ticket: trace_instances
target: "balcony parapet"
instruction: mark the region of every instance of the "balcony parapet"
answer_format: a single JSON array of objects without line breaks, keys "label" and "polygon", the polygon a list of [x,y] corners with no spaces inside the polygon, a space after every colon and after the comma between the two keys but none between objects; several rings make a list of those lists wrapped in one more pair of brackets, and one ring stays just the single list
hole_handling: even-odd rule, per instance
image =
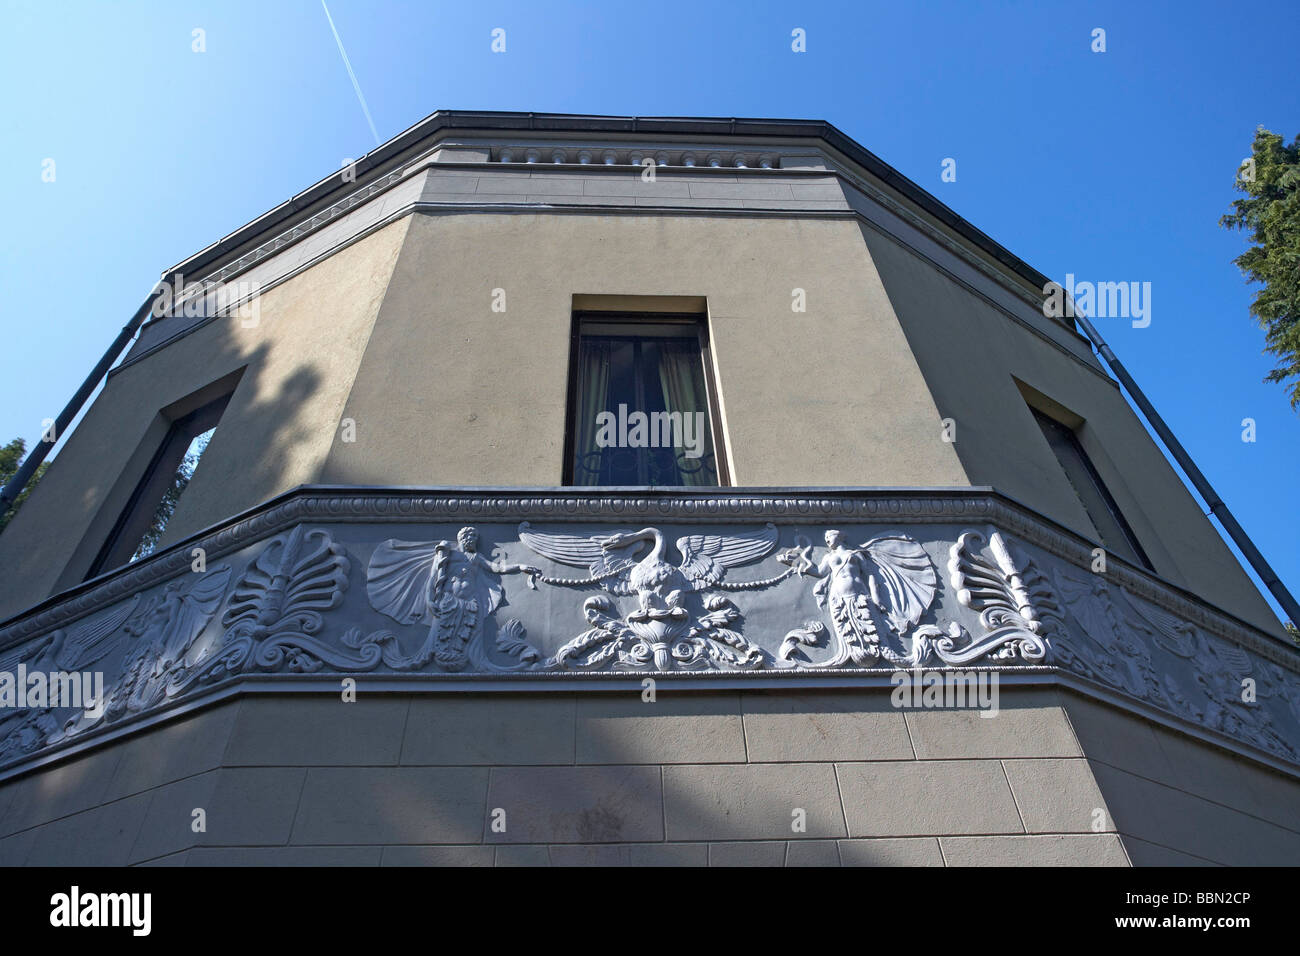
[{"label": "balcony parapet", "polygon": [[[356,692],[639,689],[647,678],[676,687],[889,687],[901,674],[988,673],[1006,683],[1066,686],[1300,777],[1300,655],[1293,648],[1114,556],[1099,564],[1094,545],[989,489],[751,489],[741,490],[419,489],[302,487],[153,556],[50,599],[0,627],[0,777],[13,775],[231,695],[256,691],[338,693],[354,680]],[[72,701],[71,685],[103,688]]]}]

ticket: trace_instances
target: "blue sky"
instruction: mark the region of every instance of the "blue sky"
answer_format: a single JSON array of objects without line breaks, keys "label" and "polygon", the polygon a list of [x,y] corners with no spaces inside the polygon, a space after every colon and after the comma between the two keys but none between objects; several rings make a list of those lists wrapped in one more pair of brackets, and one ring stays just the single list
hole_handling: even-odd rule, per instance
[{"label": "blue sky", "polygon": [[[1253,3],[816,3],[721,2],[452,4],[331,1],[331,11],[381,138],[386,139],[438,108],[630,114],[799,117],[829,120],[1048,276],[1152,282],[1152,325],[1134,330],[1125,319],[1101,322],[1108,339],[1294,593],[1300,590],[1300,510],[1295,505],[1300,426],[1280,387],[1260,381],[1271,366],[1247,309],[1253,292],[1231,262],[1245,240],[1216,226],[1233,197],[1232,178],[1258,124],[1292,139],[1300,129],[1300,86],[1295,77],[1300,5],[1291,0]],[[0,156],[0,274],[5,363],[0,440],[22,435],[31,446],[146,295],[160,272],[375,146],[319,0],[218,3],[0,3],[0,73],[7,91]],[[957,182],[940,182],[941,161],[957,159]],[[491,30],[506,29],[506,53],[490,52]],[[807,53],[791,53],[791,30],[806,30]],[[1091,52],[1091,31],[1106,30],[1106,53]],[[1243,418],[1256,421],[1257,441],[1241,441]],[[192,52],[193,29],[202,28],[207,51]],[[55,160],[55,182],[40,178],[46,158]]]}]

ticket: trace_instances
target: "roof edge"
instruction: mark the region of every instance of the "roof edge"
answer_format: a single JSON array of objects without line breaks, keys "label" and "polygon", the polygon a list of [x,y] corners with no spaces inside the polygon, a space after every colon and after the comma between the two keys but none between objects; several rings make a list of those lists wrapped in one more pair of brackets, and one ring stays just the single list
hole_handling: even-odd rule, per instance
[{"label": "roof edge", "polygon": [[348,191],[366,175],[391,162],[435,134],[455,130],[695,135],[720,136],[770,136],[818,139],[844,155],[933,218],[949,228],[1037,289],[1044,289],[1049,279],[914,182],[827,121],[770,118],[668,117],[622,116],[520,112],[438,110],[363,155],[355,162],[356,181],[344,182],[337,171],[163,272],[163,279],[202,268],[247,244],[336,193]]}]

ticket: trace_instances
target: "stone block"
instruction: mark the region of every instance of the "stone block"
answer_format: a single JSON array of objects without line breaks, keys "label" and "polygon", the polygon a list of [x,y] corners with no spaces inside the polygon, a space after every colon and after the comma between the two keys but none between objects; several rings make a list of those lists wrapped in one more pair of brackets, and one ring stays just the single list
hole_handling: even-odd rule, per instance
[{"label": "stone block", "polygon": [[542,845],[503,845],[495,847],[495,866],[547,867],[551,865],[547,847]]},{"label": "stone block", "polygon": [[397,763],[410,701],[405,698],[361,694],[354,703],[344,702],[340,694],[255,696],[243,699],[223,762],[227,766],[391,765]]},{"label": "stone block", "polygon": [[937,839],[933,837],[919,838],[888,838],[839,840],[838,845],[842,866],[944,866],[944,859]]},{"label": "stone block", "polygon": [[746,179],[735,184],[713,183],[689,183],[690,196],[695,199],[776,200],[792,200],[791,186],[779,183],[768,183]]},{"label": "stone block", "polygon": [[13,783],[9,805],[0,824],[0,835],[5,835],[84,810],[102,804],[121,755],[120,746],[110,746],[37,771]]},{"label": "stone block", "polygon": [[[673,841],[716,840],[806,839],[847,836],[832,764],[825,763],[771,764],[692,766],[670,766],[663,768],[668,839]],[[806,830],[801,833],[792,830],[796,808],[805,811]]]},{"label": "stone block", "polygon": [[1114,832],[1116,828],[1087,761],[1081,758],[1065,759],[1064,758],[1004,760],[1003,765],[1025,828],[1030,833],[1071,833]]},{"label": "stone block", "polygon": [[574,761],[574,699],[567,695],[470,695],[446,694],[412,699],[401,756],[402,765],[495,765],[570,764]]},{"label": "stone block", "polygon": [[[307,770],[294,768],[233,768],[213,771],[160,787],[148,792],[150,799],[148,810],[131,853],[131,862],[139,862],[197,846],[234,846],[281,845],[288,841]],[[202,810],[203,831],[197,833],[194,828],[198,808]]]},{"label": "stone block", "polygon": [[145,817],[152,797],[148,794],[139,794],[48,823],[38,828],[25,862],[29,865],[70,867],[126,866]]},{"label": "stone block", "polygon": [[583,191],[586,196],[613,197],[638,197],[689,198],[691,194],[689,183],[670,180],[657,174],[654,182],[643,181],[640,173],[629,173],[624,177],[586,180]]},{"label": "stone block", "polygon": [[220,767],[240,708],[248,702],[230,701],[144,731],[120,743],[120,758],[105,795],[105,800],[114,800]]},{"label": "stone block", "polygon": [[856,837],[1025,832],[1000,763],[995,760],[936,761],[839,764],[837,770],[850,835]]},{"label": "stone block", "polygon": [[782,841],[748,841],[739,842],[714,843],[709,845],[709,867],[779,867],[785,865],[786,843]]},{"label": "stone block", "polygon": [[1202,867],[1219,865],[1211,861],[1129,836],[1122,836],[1121,841],[1127,852],[1133,866],[1138,867],[1156,866],[1161,867],[1170,866],[1185,867],[1198,866]]},{"label": "stone block", "polygon": [[746,753],[739,694],[658,694],[655,702],[643,702],[638,691],[617,695],[594,695],[581,697],[577,703],[577,762],[581,764],[632,764],[745,762]]},{"label": "stone block", "polygon": [[1029,757],[1077,757],[1083,755],[1055,691],[1025,691],[1000,688],[998,711],[981,711],[973,709],[908,709],[903,711],[918,760]]},{"label": "stone block", "polygon": [[495,853],[493,847],[482,845],[463,845],[459,846],[386,846],[382,848],[382,866],[416,866],[433,867],[494,866]]},{"label": "stone block", "polygon": [[902,713],[890,706],[888,696],[881,694],[818,692],[767,694],[747,692],[742,699],[746,745],[750,762],[911,760],[914,756]]},{"label": "stone block", "polygon": [[499,808],[505,811],[506,832],[486,831],[486,843],[589,843],[654,841],[664,839],[663,802],[659,767],[632,766],[595,766],[583,767],[493,768],[487,802],[489,813]]},{"label": "stone block", "polygon": [[337,847],[244,847],[195,848],[189,851],[185,866],[226,867],[338,867],[380,866],[381,847],[341,846]]},{"label": "stone block", "polygon": [[1063,691],[1061,698],[1068,718],[1085,757],[1157,780],[1171,782],[1176,778],[1167,755],[1161,747],[1151,724],[1140,718],[1123,713],[1105,704]]},{"label": "stone block", "polygon": [[485,824],[485,800],[488,772],[486,768],[444,768],[402,767],[398,768],[313,768],[308,771],[291,840],[296,845],[329,844],[377,845],[402,844],[475,843],[481,840]]},{"label": "stone block", "polygon": [[940,842],[947,866],[1129,866],[1129,861],[1116,834],[1066,834],[1051,835],[941,837]]},{"label": "stone block", "polygon": [[837,841],[831,840],[797,840],[787,842],[785,863],[786,867],[837,867],[841,865]]}]

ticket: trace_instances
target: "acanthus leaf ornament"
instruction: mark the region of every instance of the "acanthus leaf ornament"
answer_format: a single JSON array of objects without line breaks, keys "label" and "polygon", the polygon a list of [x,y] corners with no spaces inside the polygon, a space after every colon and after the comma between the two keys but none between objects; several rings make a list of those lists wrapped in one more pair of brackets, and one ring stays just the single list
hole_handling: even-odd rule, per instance
[{"label": "acanthus leaf ornament", "polygon": [[168,692],[179,693],[195,683],[214,683],[239,672],[287,670],[307,674],[328,666],[344,672],[373,669],[383,657],[379,646],[383,632],[355,643],[359,655],[349,655],[316,636],[323,626],[323,614],[340,606],[349,585],[348,574],[351,564],[345,551],[326,530],[297,527],[270,542],[239,578],[221,622],[227,628],[221,647],[181,680],[173,683]]},{"label": "acanthus leaf ornament", "polygon": [[976,550],[985,539],[979,532],[967,531],[951,546],[948,567],[951,585],[956,592],[958,603],[978,612],[986,633],[973,638],[963,629],[954,626],[946,636],[935,636],[934,651],[940,659],[950,665],[966,664],[984,658],[999,661],[1022,660],[1029,663],[1045,663],[1051,650],[1050,638],[1060,620],[1059,604],[1048,580],[1030,558],[1018,563],[1000,532],[992,532],[988,539],[992,562]]}]

